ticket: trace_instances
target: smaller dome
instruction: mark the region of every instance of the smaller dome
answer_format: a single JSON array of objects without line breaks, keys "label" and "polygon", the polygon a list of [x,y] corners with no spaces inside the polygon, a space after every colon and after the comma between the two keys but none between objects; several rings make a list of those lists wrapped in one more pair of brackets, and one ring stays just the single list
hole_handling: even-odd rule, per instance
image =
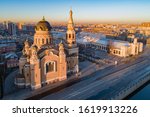
[{"label": "smaller dome", "polygon": [[48,21],[47,22],[43,16],[43,19],[37,23],[36,27],[35,28],[36,31],[41,31],[39,30],[44,31],[50,31],[52,28]]},{"label": "smaller dome", "polygon": [[29,40],[25,40],[24,45],[26,46],[24,47],[29,47],[30,45],[28,41]]},{"label": "smaller dome", "polygon": [[32,45],[31,48],[33,51],[37,51],[37,49],[38,49],[36,45]]}]

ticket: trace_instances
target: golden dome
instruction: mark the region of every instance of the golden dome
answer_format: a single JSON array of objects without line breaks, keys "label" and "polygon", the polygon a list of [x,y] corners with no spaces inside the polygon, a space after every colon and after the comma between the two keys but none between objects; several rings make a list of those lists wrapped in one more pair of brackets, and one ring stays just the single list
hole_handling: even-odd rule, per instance
[{"label": "golden dome", "polygon": [[43,16],[43,19],[37,23],[36,27],[35,28],[36,31],[41,31],[39,30],[44,31],[50,31],[52,28],[48,21],[47,22]]}]

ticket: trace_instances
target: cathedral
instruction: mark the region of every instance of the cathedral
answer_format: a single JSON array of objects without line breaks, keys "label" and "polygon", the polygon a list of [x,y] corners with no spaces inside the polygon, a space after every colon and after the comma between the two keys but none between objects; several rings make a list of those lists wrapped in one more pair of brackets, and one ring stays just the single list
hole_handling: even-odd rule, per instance
[{"label": "cathedral", "polygon": [[51,25],[46,21],[44,17],[43,18],[40,22],[38,22],[35,28],[34,41],[31,47],[27,39],[24,43],[24,47],[22,51],[22,55],[20,59],[19,60],[19,73],[17,77],[15,79],[15,85],[18,87],[22,88],[31,87],[32,90],[40,88],[48,84],[64,80],[66,80],[68,74],[73,74],[71,75],[78,73],[79,69],[78,64],[78,49],[76,41],[76,35],[74,27],[73,17],[73,13],[71,9],[67,28],[66,37],[66,39],[61,41],[58,45],[53,42],[53,37],[51,33],[51,29],[52,29]]}]

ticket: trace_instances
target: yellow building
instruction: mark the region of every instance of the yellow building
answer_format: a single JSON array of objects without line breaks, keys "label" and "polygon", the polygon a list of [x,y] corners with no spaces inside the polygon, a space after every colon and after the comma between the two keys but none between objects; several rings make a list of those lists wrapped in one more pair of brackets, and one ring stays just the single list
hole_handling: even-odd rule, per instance
[{"label": "yellow building", "polygon": [[51,26],[44,18],[39,22],[37,24],[35,30],[34,38],[34,42],[32,46],[30,46],[29,42],[26,40],[24,44],[23,53],[23,54],[19,61],[19,75],[16,77],[15,82],[16,86],[21,87],[31,87],[31,89],[37,89],[47,84],[65,80],[67,79],[67,73],[77,73],[78,71],[78,48],[76,42],[74,26],[72,15],[72,10],[70,10],[70,15],[68,25],[68,29],[66,35],[66,39],[65,41],[60,43],[58,46],[54,43],[53,44],[53,40],[51,32],[52,27]]}]

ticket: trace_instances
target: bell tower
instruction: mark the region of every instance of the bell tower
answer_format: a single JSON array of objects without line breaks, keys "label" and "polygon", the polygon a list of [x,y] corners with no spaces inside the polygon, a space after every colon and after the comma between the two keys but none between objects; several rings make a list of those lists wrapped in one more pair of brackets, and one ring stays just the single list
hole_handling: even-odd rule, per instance
[{"label": "bell tower", "polygon": [[74,26],[73,17],[73,13],[71,8],[69,15],[70,13],[69,18],[67,29],[66,36],[67,42],[69,47],[76,46],[76,38]]},{"label": "bell tower", "polygon": [[68,74],[71,74],[78,73],[79,69],[78,64],[78,49],[76,41],[76,33],[74,28],[73,15],[72,8],[69,13],[69,19],[67,28],[66,37],[65,50],[67,54],[66,53],[67,57],[67,70]]}]

